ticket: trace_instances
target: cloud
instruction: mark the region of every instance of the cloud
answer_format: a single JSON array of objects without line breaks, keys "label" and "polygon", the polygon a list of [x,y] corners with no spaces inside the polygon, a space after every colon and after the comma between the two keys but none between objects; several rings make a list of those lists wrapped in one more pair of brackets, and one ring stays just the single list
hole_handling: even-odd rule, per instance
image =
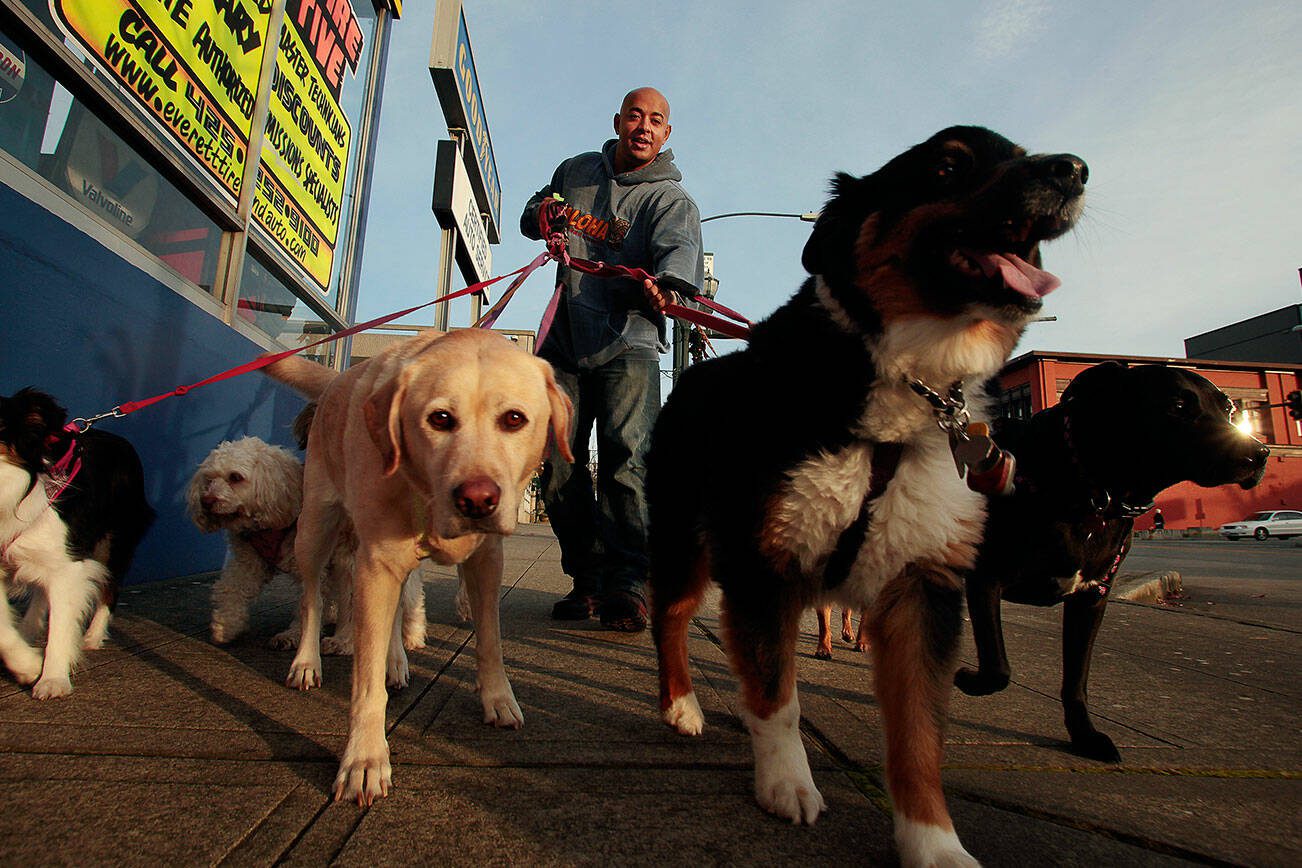
[{"label": "cloud", "polygon": [[1043,0],[990,0],[983,4],[976,23],[974,50],[979,58],[988,61],[1006,58],[1017,53],[1046,29],[1046,20],[1049,4]]}]

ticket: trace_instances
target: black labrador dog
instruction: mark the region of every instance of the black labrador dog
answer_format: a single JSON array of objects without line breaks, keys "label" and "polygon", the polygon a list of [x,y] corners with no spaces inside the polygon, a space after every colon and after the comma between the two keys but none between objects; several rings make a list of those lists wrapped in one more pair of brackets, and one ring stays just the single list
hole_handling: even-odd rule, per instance
[{"label": "black labrador dog", "polygon": [[1081,372],[1064,392],[1060,403],[1034,415],[1028,422],[1007,421],[996,428],[995,439],[1017,458],[1016,491],[1010,497],[990,497],[986,536],[965,585],[980,669],[959,669],[954,680],[967,695],[985,695],[1005,689],[1011,679],[1000,620],[1001,599],[1042,607],[1064,603],[1062,703],[1073,752],[1089,758],[1118,763],[1121,758],[1111,738],[1095,729],[1087,708],[1087,682],[1093,643],[1107,604],[1111,583],[1130,548],[1134,518],[1147,511],[1161,490],[1185,480],[1207,488],[1232,483],[1249,490],[1262,479],[1269,450],[1231,425],[1233,406],[1229,398],[1205,378],[1186,370],[1158,365],[1125,366],[1109,361]]}]

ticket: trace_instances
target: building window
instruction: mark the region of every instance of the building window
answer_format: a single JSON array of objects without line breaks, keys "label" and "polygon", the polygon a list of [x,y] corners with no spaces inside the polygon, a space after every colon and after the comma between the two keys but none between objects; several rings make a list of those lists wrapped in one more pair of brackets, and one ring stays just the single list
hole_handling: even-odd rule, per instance
[{"label": "building window", "polygon": [[1032,414],[1031,392],[1029,384],[1023,384],[1004,391],[997,400],[996,414],[1004,418],[1020,420],[1028,420]]},{"label": "building window", "polygon": [[1273,427],[1271,423],[1267,401],[1247,398],[1234,399],[1235,412],[1233,422],[1248,434],[1265,442],[1277,442],[1273,434]]},{"label": "building window", "polygon": [[[251,250],[246,258],[241,283],[241,291],[236,313],[238,317],[259,329],[285,348],[301,347],[320,339],[334,331],[282,281],[276,276],[274,268],[261,259],[260,255]],[[337,343],[330,343],[304,355],[328,365],[333,364]]]},{"label": "building window", "polygon": [[0,66],[5,71],[0,89],[0,149],[54,186],[97,219],[169,265],[184,278],[210,293],[214,293],[217,256],[222,230],[138,153],[24,52],[8,35],[0,32]]}]

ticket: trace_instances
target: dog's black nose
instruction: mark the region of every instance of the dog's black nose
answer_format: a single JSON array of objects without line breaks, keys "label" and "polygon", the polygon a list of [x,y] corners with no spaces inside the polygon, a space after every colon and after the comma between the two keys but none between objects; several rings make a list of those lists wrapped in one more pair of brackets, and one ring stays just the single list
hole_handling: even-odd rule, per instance
[{"label": "dog's black nose", "polygon": [[485,477],[480,477],[463,482],[453,490],[454,503],[458,511],[467,518],[476,519],[484,518],[492,514],[497,508],[501,492],[500,487],[493,481]]},{"label": "dog's black nose", "polygon": [[1248,460],[1255,470],[1264,466],[1271,451],[1265,445],[1260,445],[1249,458]]},{"label": "dog's black nose", "polygon": [[1044,167],[1050,181],[1065,195],[1079,195],[1083,190],[1089,176],[1088,165],[1080,158],[1071,154],[1056,154],[1044,158]]}]

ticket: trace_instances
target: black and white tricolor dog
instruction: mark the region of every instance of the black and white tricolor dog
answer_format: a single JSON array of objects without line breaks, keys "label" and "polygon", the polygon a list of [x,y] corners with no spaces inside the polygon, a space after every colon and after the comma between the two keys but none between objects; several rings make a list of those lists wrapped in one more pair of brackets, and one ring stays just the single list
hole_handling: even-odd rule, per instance
[{"label": "black and white tricolor dog", "polygon": [[1093,644],[1107,604],[1112,581],[1129,550],[1135,517],[1149,510],[1160,491],[1186,479],[1206,488],[1233,483],[1249,490],[1262,479],[1269,449],[1231,424],[1232,402],[1218,387],[1193,372],[1159,365],[1124,366],[1110,361],[1083,371],[1068,385],[1059,404],[1035,414],[1028,422],[1006,422],[996,428],[996,440],[1018,458],[1015,495],[991,498],[987,534],[965,586],[980,669],[961,669],[954,678],[958,687],[969,695],[986,695],[1006,688],[1011,674],[1002,636],[1000,600],[1048,607],[1063,602],[1063,667],[1061,697],[1073,752],[1112,763],[1121,759],[1112,739],[1094,728],[1087,707],[1087,681]]},{"label": "black and white tricolor dog", "polygon": [[[747,349],[689,368],[671,394],[654,431],[648,479],[651,532],[653,631],[660,661],[660,705],[665,721],[683,734],[700,734],[704,718],[692,689],[686,646],[687,628],[711,578],[722,586],[724,642],[741,685],[756,761],[755,793],[762,808],[791,821],[813,823],[825,806],[812,778],[800,735],[794,659],[802,610],[830,601],[868,610],[877,692],[884,718],[888,780],[901,859],[907,865],[971,863],[952,826],[940,784],[942,735],[961,622],[962,573],[973,565],[985,518],[984,499],[965,485],[935,407],[958,410],[963,394],[998,371],[1057,279],[1039,269],[1039,242],[1067,232],[1082,210],[1087,166],[1071,154],[1034,156],[987,129],[955,126],[914,147],[864,178],[841,174],[802,254],[809,278],[793,298],[755,328]],[[707,460],[698,447],[702,442],[719,444]]]},{"label": "black and white tricolor dog", "polygon": [[[32,695],[39,700],[65,696],[72,691],[70,676],[83,648],[99,648],[105,639],[120,581],[155,514],[146,501],[140,459],[131,444],[115,434],[92,430],[74,436],[64,430],[66,412],[51,396],[29,388],[0,399],[0,658],[21,684],[34,684]],[[32,595],[21,633],[16,626],[8,595],[16,589],[29,589]],[[67,481],[54,472],[54,465],[66,455],[77,471]],[[30,643],[48,623],[44,657]]]}]

